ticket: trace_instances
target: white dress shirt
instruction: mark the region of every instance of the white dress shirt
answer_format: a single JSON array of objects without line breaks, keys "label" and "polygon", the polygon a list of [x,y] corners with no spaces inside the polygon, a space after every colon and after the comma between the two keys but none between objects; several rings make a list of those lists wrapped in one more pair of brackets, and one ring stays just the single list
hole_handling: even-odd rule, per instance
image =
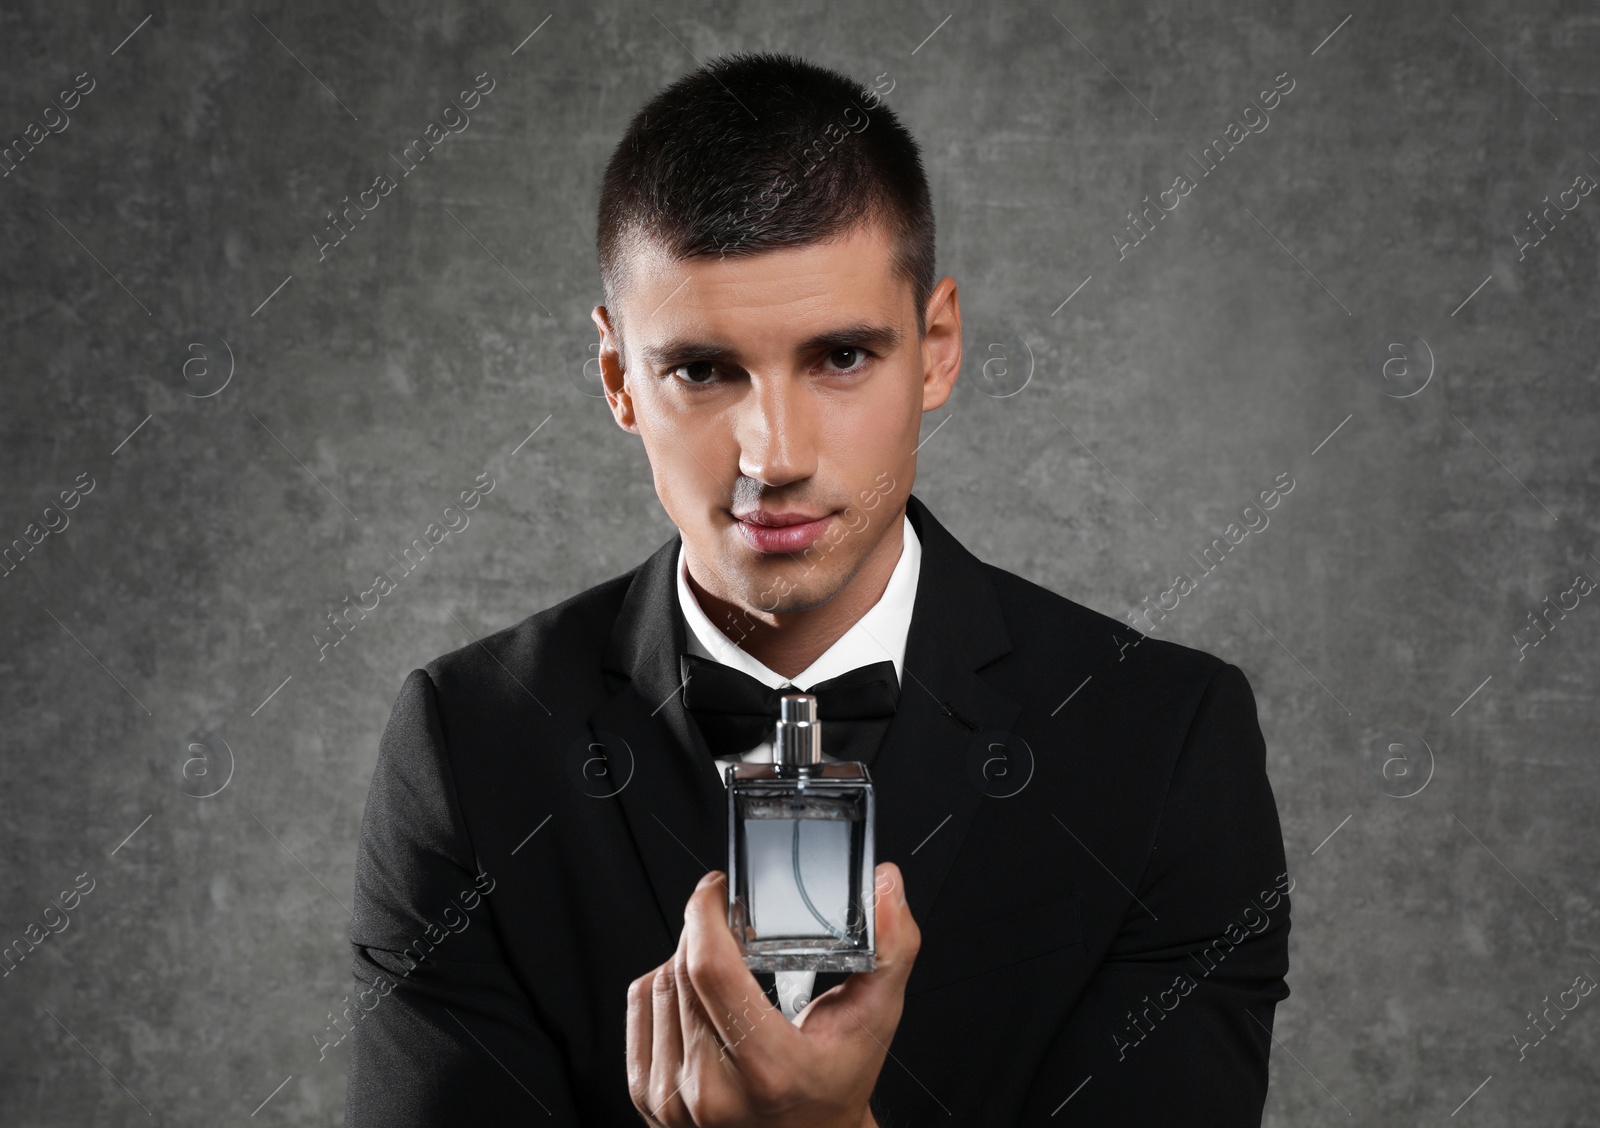
[{"label": "white dress shirt", "polygon": [[[773,689],[791,684],[803,691],[815,684],[866,664],[891,659],[899,682],[903,682],[903,664],[920,569],[921,545],[908,517],[902,517],[902,551],[881,597],[871,608],[805,670],[791,678],[784,678],[734,643],[707,617],[688,584],[685,551],[680,545],[677,570],[677,595],[687,627],[686,637],[688,652],[741,670]],[[800,1008],[794,1004],[809,1002],[815,971],[780,971],[774,973],[784,1015],[793,1021]],[[773,740],[769,738],[741,755],[740,759],[749,762],[772,762]],[[733,762],[724,760],[724,784]],[[824,754],[825,761],[835,762],[835,758]]]}]

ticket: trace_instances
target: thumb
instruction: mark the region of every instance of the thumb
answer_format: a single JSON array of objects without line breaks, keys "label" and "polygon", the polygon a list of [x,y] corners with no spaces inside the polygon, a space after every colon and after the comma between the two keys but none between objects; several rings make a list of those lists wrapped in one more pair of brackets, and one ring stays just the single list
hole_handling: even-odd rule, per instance
[{"label": "thumb", "polygon": [[867,1005],[885,995],[901,995],[921,944],[920,929],[913,918],[906,899],[903,875],[896,863],[884,862],[875,867],[874,895],[876,967],[874,971],[855,973],[839,987],[843,1000]]}]

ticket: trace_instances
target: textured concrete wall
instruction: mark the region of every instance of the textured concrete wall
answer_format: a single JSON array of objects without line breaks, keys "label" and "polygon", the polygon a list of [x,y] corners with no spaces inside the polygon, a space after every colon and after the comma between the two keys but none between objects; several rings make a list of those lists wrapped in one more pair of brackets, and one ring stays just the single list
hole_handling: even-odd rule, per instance
[{"label": "textured concrete wall", "polygon": [[[926,420],[917,491],[979,555],[1117,617],[1194,578],[1156,632],[1238,662],[1255,686],[1295,880],[1292,996],[1279,1010],[1268,1124],[1591,1123],[1600,1082],[1600,995],[1583,998],[1534,1049],[1530,1018],[1584,973],[1600,977],[1595,739],[1600,607],[1597,518],[1596,221],[1598,18],[1590,5],[1019,5],[892,5],[538,6],[381,4],[142,7],[8,5],[0,16],[0,139],[40,142],[0,183],[1,539],[24,544],[0,585],[4,733],[0,740],[0,940],[46,936],[0,983],[0,1121],[8,1125],[338,1123],[349,1048],[317,1049],[348,987],[345,934],[358,826],[381,726],[408,670],[635,564],[670,534],[638,442],[616,430],[590,379],[594,196],[605,157],[637,104],[700,60],[734,49],[785,49],[894,86],[888,98],[923,143],[939,214],[941,270],[961,281],[968,359],[952,403]],[[327,616],[362,594],[463,490],[494,482],[475,511],[336,648]],[[483,73],[493,89],[431,157],[404,173],[402,149]],[[324,217],[383,173],[397,186],[335,247]],[[1208,574],[1195,557],[1233,523],[1237,542]],[[1238,145],[1212,170],[1203,152],[1233,121]],[[1136,243],[1127,212],[1165,210]],[[1268,514],[1244,507],[1292,481]]]}]

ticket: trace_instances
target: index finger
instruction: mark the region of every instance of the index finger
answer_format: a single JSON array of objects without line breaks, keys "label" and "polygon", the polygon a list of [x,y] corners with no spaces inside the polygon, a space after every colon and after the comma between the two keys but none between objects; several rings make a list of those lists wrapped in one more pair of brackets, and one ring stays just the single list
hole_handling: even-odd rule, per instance
[{"label": "index finger", "polygon": [[[686,906],[681,958],[684,975],[682,1002],[687,1006],[695,995],[705,1018],[711,1021],[721,1044],[716,1057],[749,1055],[756,1033],[769,1015],[778,1013],[746,964],[728,925],[725,876],[714,870],[697,887]],[[686,1037],[685,1054],[693,1052]],[[693,1016],[685,1012],[686,1023]]]}]

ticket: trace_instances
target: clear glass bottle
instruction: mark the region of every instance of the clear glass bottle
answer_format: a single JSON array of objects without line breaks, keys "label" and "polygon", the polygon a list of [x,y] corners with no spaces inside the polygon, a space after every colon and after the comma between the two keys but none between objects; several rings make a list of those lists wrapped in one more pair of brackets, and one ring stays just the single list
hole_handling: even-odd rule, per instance
[{"label": "clear glass bottle", "polygon": [[853,761],[823,762],[816,697],[800,693],[782,696],[771,763],[734,763],[728,779],[729,925],[751,970],[868,971],[875,969],[875,916],[873,909],[875,859],[875,805],[873,787],[865,764]]}]

